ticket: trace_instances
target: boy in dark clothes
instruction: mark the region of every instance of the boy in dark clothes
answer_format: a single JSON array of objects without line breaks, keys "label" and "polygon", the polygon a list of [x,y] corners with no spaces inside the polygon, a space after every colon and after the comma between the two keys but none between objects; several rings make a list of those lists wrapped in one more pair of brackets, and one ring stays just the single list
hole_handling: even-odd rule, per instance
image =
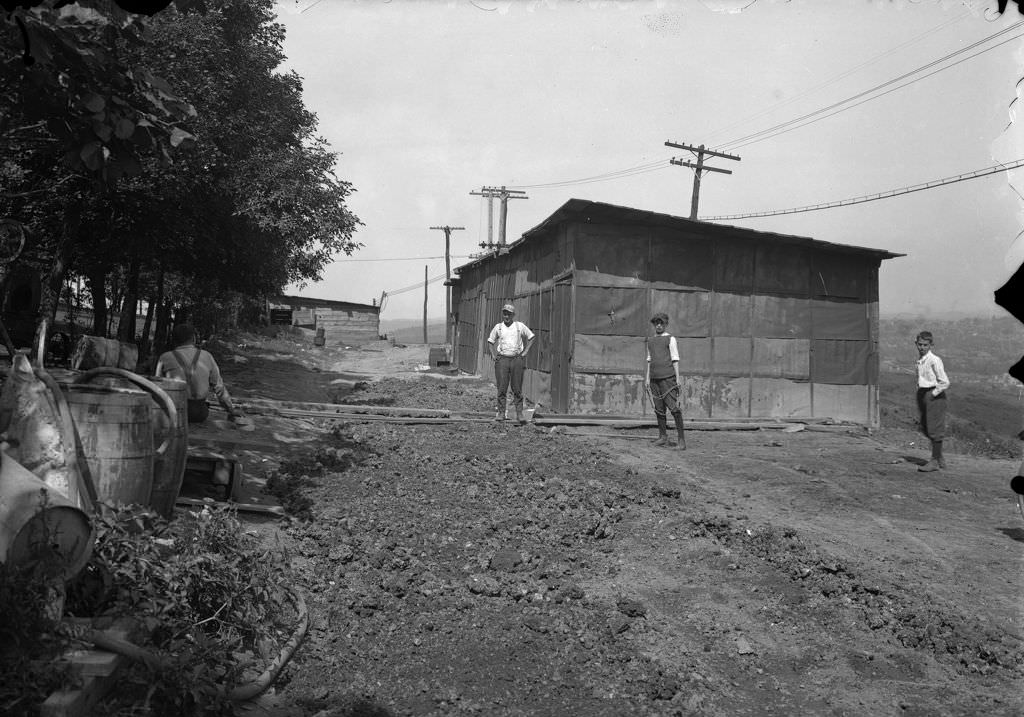
[{"label": "boy in dark clothes", "polygon": [[682,415],[678,397],[680,389],[679,370],[679,356],[676,338],[666,331],[668,316],[663,313],[657,313],[650,319],[656,335],[647,339],[645,384],[649,386],[659,429],[659,437],[654,444],[658,446],[675,446],[667,434],[667,412],[672,413],[678,436],[678,448],[686,449]]}]

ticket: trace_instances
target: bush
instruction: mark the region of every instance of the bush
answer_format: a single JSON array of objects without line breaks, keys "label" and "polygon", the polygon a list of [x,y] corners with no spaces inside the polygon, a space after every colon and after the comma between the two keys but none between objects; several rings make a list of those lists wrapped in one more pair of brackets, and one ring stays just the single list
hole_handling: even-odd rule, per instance
[{"label": "bush", "polygon": [[59,634],[54,623],[46,614],[46,607],[51,601],[52,583],[30,568],[14,568],[0,563],[0,714],[16,717],[35,715],[41,702],[68,681],[68,668],[55,660],[68,645],[68,641]]},{"label": "bush", "polygon": [[[206,509],[170,523],[143,508],[104,508],[94,517],[97,533],[92,561],[68,589],[66,613],[76,617],[134,618],[140,621],[149,637],[144,647],[160,660],[162,668],[154,671],[136,662],[120,681],[116,697],[98,708],[98,713],[169,715],[232,714],[234,707],[226,695],[232,687],[252,680],[276,653],[276,646],[289,638],[296,619],[288,591],[289,575],[283,550],[266,548],[244,533],[232,509]],[[0,652],[0,713],[33,715],[44,698],[67,678],[52,667],[51,661],[68,643],[58,626],[39,615],[40,592],[47,584],[32,576],[0,571],[0,607],[5,621],[0,624],[0,645],[14,648]]]}]

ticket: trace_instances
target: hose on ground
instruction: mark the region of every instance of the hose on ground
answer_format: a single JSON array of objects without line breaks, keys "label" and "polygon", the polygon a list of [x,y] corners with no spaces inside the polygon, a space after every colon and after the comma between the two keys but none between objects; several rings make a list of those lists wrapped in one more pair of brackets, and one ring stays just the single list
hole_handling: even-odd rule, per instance
[{"label": "hose on ground", "polygon": [[[277,678],[284,667],[290,660],[307,634],[309,622],[307,606],[300,592],[296,590],[288,590],[298,614],[298,622],[295,630],[291,637],[283,646],[277,657],[271,662],[260,676],[250,683],[238,686],[227,692],[228,699],[237,702],[249,701],[257,697],[269,688]],[[78,640],[91,643],[97,647],[115,653],[144,664],[152,670],[160,671],[168,666],[168,661],[151,651],[98,630],[73,626],[65,624],[65,630],[68,635]]]}]

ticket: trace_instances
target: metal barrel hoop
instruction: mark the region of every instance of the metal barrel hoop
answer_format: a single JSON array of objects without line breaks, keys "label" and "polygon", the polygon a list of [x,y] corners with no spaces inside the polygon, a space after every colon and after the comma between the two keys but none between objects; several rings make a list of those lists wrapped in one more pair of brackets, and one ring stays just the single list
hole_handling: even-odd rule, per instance
[{"label": "metal barrel hoop", "polygon": [[[73,379],[73,384],[85,383],[96,377],[105,375],[120,377],[135,384],[154,395],[167,415],[171,426],[177,425],[178,412],[171,397],[161,388],[154,383],[143,377],[124,369],[109,367],[100,367],[86,371]],[[156,456],[163,456],[172,441],[169,434],[155,451]]]}]

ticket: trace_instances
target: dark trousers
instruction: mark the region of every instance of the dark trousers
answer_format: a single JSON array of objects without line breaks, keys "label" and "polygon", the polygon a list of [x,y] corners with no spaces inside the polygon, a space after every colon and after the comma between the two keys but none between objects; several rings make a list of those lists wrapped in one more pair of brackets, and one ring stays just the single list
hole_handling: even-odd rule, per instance
[{"label": "dark trousers", "polygon": [[188,423],[201,423],[205,421],[209,414],[209,408],[206,399],[194,399],[188,398],[187,403]]},{"label": "dark trousers", "polygon": [[930,388],[919,388],[917,392],[917,401],[922,431],[931,441],[943,441],[946,425],[946,413],[947,403],[945,390],[938,396],[933,396]]},{"label": "dark trousers", "polygon": [[508,389],[510,385],[516,410],[521,412],[523,404],[522,390],[525,361],[524,356],[503,356],[499,355],[495,364],[495,373],[497,389],[497,410],[502,413],[505,409]]},{"label": "dark trousers", "polygon": [[650,379],[650,386],[651,396],[655,413],[660,416],[664,416],[668,413],[675,413],[679,410],[678,403],[678,399],[679,389],[674,376],[661,379]]}]

